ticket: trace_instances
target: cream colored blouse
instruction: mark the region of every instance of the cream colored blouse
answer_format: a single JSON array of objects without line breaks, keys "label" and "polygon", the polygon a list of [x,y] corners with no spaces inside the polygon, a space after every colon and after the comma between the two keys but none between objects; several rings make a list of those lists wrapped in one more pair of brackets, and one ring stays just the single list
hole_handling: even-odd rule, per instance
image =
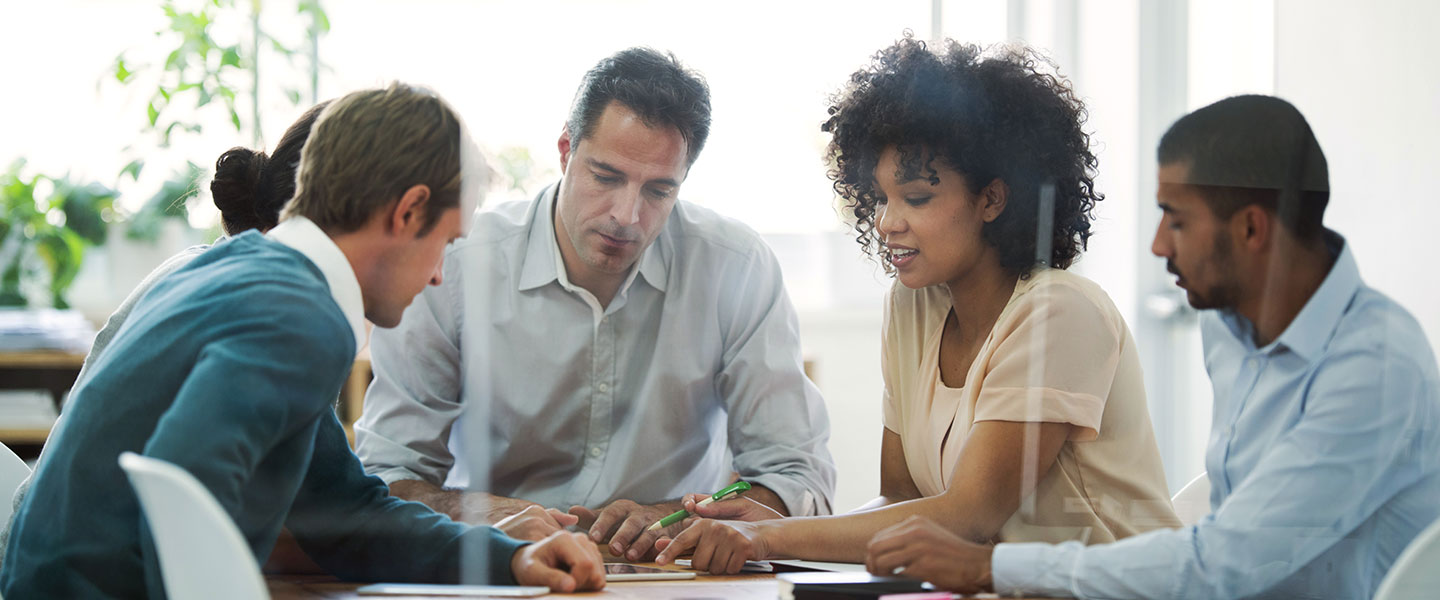
[{"label": "cream colored blouse", "polygon": [[908,469],[921,494],[936,496],[948,488],[962,448],[973,425],[980,421],[1065,422],[1076,426],[1051,469],[1002,529],[996,542],[1057,542],[1076,540],[1089,544],[1110,542],[1158,527],[1180,527],[1170,501],[1149,417],[1137,349],[1125,322],[1106,293],[1095,283],[1064,270],[1040,269],[1019,282],[970,369],[963,388],[948,388],[940,379],[938,358],[941,333],[952,302],[943,284],[914,291],[897,283],[891,290],[883,332],[882,365],[885,382],[884,425],[901,438]]}]

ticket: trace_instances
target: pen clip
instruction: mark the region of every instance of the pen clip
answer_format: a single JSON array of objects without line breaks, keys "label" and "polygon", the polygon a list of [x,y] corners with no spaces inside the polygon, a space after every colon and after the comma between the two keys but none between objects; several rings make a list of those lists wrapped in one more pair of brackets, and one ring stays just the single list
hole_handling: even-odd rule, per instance
[{"label": "pen clip", "polygon": [[744,491],[748,491],[752,487],[750,483],[743,481],[738,481],[713,494],[711,498],[715,501],[722,500],[729,496],[738,494]]}]

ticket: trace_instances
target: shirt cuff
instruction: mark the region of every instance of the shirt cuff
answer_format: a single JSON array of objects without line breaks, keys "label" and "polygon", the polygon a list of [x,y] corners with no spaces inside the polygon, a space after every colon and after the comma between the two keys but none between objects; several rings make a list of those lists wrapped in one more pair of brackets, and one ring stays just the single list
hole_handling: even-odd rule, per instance
[{"label": "shirt cuff", "polygon": [[992,584],[997,594],[1004,596],[1075,597],[1071,582],[1075,564],[1083,547],[1079,542],[1067,542],[1060,545],[1055,545],[1040,543],[1000,544],[995,547],[991,561]]},{"label": "shirt cuff", "polygon": [[[803,484],[789,477],[776,473],[769,473],[755,476],[742,476],[741,479],[755,485],[760,485],[765,487],[776,494],[786,506],[790,516],[807,516],[826,515],[830,513],[827,499],[817,498],[814,493]],[[819,500],[825,500],[824,507],[819,504]]]},{"label": "shirt cuff", "polygon": [[410,470],[403,467],[390,467],[367,474],[380,478],[385,483],[387,487],[398,481],[414,480],[423,481],[427,481],[422,476]]}]

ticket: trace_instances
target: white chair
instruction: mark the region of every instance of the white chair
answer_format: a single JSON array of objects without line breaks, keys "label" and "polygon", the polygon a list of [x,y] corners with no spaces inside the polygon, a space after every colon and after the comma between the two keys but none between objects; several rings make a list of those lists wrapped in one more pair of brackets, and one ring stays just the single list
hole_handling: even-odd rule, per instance
[{"label": "white chair", "polygon": [[1382,581],[1373,599],[1377,600],[1427,600],[1435,598],[1440,587],[1440,521],[1436,521],[1424,529],[1407,547],[1396,560]]},{"label": "white chair", "polygon": [[214,599],[219,600],[247,600],[268,599],[269,595],[258,565],[248,545],[233,521],[204,486],[183,469],[164,461],[126,452],[118,458],[138,496],[154,539],[167,596],[174,600]]},{"label": "white chair", "polygon": [[0,443],[0,528],[9,521],[13,512],[13,500],[14,494],[22,482],[31,475],[31,470],[28,465],[6,446]]},{"label": "white chair", "polygon": [[1207,473],[1202,473],[1185,485],[1171,500],[1176,513],[1183,525],[1188,526],[1193,525],[1205,516],[1210,513],[1210,488]]}]

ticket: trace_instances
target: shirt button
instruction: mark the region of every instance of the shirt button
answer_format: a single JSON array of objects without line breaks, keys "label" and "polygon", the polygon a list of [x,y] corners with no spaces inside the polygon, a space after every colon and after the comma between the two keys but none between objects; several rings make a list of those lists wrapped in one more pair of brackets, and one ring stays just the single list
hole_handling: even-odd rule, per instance
[{"label": "shirt button", "polygon": [[597,458],[601,456],[603,453],[601,448],[597,446],[591,448],[590,453],[592,456]]},{"label": "shirt button", "polygon": [[602,393],[608,392],[609,385],[605,382],[601,382],[596,385],[598,391]]}]

